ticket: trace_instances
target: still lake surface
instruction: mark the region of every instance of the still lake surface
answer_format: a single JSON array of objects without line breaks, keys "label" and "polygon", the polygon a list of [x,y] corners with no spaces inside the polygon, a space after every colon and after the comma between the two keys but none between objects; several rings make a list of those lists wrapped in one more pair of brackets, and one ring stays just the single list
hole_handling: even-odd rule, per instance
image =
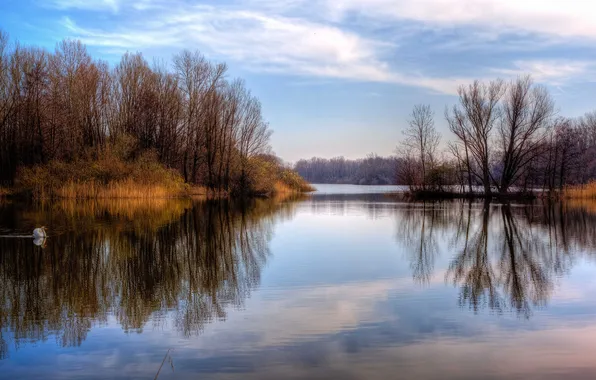
[{"label": "still lake surface", "polygon": [[586,203],[485,204],[480,202],[404,203],[381,194],[394,188],[320,185],[314,195],[294,200],[258,200],[242,203],[224,201],[200,202],[177,200],[80,202],[59,202],[42,206],[0,203],[0,235],[30,233],[34,226],[47,225],[50,236],[42,247],[25,238],[0,238],[0,379],[122,378],[153,379],[163,361],[159,379],[442,379],[596,379],[596,204]]}]

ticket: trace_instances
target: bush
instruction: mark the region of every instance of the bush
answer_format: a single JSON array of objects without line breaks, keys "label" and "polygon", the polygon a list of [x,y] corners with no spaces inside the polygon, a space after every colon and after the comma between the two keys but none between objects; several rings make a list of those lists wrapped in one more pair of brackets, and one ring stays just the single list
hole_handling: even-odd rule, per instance
[{"label": "bush", "polygon": [[278,180],[289,188],[292,192],[310,192],[315,190],[311,185],[294,170],[285,168],[286,169],[281,169],[278,175]]},{"label": "bush", "polygon": [[313,187],[301,177],[298,173],[291,169],[285,168],[277,157],[269,155],[264,155],[251,158],[247,166],[244,180],[240,179],[235,181],[241,188],[234,189],[233,193],[243,195],[271,196],[278,193],[297,193],[313,191]]}]

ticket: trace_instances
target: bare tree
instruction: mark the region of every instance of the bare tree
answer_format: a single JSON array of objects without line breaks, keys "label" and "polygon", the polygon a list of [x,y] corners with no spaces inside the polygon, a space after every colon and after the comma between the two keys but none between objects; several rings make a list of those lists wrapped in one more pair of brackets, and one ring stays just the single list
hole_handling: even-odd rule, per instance
[{"label": "bare tree", "polygon": [[531,77],[525,76],[509,84],[502,106],[502,116],[498,131],[497,140],[501,155],[500,159],[502,171],[497,185],[501,193],[506,193],[512,184],[516,183],[524,173],[525,170],[541,152],[546,135],[547,126],[554,113],[554,104],[546,88],[534,85]]},{"label": "bare tree", "polygon": [[498,79],[487,84],[477,81],[467,87],[463,86],[458,89],[460,106],[454,106],[451,112],[447,111],[446,116],[451,130],[464,145],[466,150],[466,154],[469,158],[469,172],[483,184],[485,194],[490,194],[492,181],[491,166],[491,150],[490,145],[491,133],[500,116],[501,111],[499,107],[499,103],[505,89],[504,82]]},{"label": "bare tree", "polygon": [[272,132],[270,130],[267,123],[263,121],[261,111],[261,105],[259,101],[251,95],[247,95],[242,106],[244,108],[241,122],[236,137],[239,145],[240,169],[239,191],[245,191],[248,187],[248,179],[250,167],[250,159],[259,154],[265,153],[268,149],[268,142]]},{"label": "bare tree", "polygon": [[413,109],[408,122],[408,126],[403,133],[405,138],[402,142],[403,150],[407,155],[413,155],[420,165],[420,176],[416,184],[424,190],[427,188],[428,172],[432,170],[436,161],[436,151],[440,141],[440,135],[437,131],[434,124],[434,115],[429,105],[416,105]]}]

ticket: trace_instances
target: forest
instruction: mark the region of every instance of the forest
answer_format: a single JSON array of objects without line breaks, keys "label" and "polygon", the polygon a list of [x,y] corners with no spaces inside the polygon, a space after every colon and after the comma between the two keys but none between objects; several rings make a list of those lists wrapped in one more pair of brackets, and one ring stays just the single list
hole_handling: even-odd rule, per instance
[{"label": "forest", "polygon": [[185,50],[174,56],[172,62],[155,61],[151,66],[141,53],[126,53],[114,67],[101,60],[93,59],[80,41],[64,40],[51,52],[39,47],[11,43],[7,33],[0,31],[0,188],[13,188],[41,197],[52,196],[75,197],[162,196],[197,190],[220,194],[268,194],[278,191],[308,191],[309,185],[272,153],[269,142],[272,131],[263,116],[260,102],[246,86],[243,80],[228,78],[226,64],[210,62],[201,53]]},{"label": "forest", "polygon": [[389,185],[396,184],[397,178],[396,173],[396,169],[400,164],[399,160],[395,157],[381,157],[375,154],[370,154],[366,158],[353,160],[337,157],[329,159],[314,157],[308,160],[302,159],[296,162],[293,169],[301,176],[311,183],[346,184],[369,185]]}]

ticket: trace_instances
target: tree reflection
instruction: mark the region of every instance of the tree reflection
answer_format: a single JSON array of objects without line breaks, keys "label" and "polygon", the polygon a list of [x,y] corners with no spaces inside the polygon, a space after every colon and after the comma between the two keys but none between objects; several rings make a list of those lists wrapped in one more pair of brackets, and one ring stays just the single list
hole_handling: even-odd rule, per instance
[{"label": "tree reflection", "polygon": [[403,236],[403,242],[408,248],[409,259],[414,279],[421,284],[428,284],[433,273],[435,259],[438,254],[438,245],[435,233],[436,228],[439,228],[442,220],[440,214],[441,208],[434,204],[422,203],[424,204],[409,204],[403,211],[403,215],[398,226],[398,236]]},{"label": "tree reflection", "polygon": [[240,204],[229,201],[209,201],[196,203],[172,201],[164,205],[85,205],[81,207],[72,204],[52,206],[39,211],[21,212],[2,211],[21,216],[28,220],[8,219],[25,225],[42,220],[56,227],[45,248],[34,246],[29,239],[0,239],[0,295],[3,301],[0,307],[0,358],[7,357],[10,340],[16,348],[23,342],[45,340],[54,335],[62,346],[79,346],[94,325],[106,323],[109,315],[114,315],[125,331],[142,331],[149,320],[159,324],[172,318],[176,328],[185,335],[198,334],[210,320],[225,318],[227,307],[241,307],[246,297],[260,282],[260,273],[270,254],[268,246],[275,220],[289,216],[293,211],[293,202],[257,200]]},{"label": "tree reflection", "polygon": [[[444,252],[453,255],[446,274],[446,280],[460,287],[459,304],[477,312],[487,306],[498,313],[511,310],[524,317],[530,317],[534,308],[546,305],[553,291],[555,278],[564,274],[571,268],[574,258],[586,251],[594,248],[594,240],[585,237],[596,237],[596,214],[588,208],[565,204],[539,204],[522,206],[483,204],[468,202],[452,202],[447,206],[440,204],[425,205],[416,209],[410,208],[399,214],[398,239],[408,247],[414,278],[419,282],[427,284],[434,270],[434,257],[438,255],[441,245],[450,248]],[[438,243],[438,238],[446,238],[448,245]],[[437,210],[447,210],[439,212],[440,218],[435,217]]]},{"label": "tree reflection", "polygon": [[[491,309],[500,310],[502,302],[500,298],[496,276],[488,254],[488,235],[491,212],[489,205],[485,205],[481,211],[480,222],[478,226],[473,229],[472,224],[479,215],[472,215],[472,205],[470,202],[467,207],[467,215],[465,223],[466,234],[461,236],[461,243],[462,247],[454,257],[448,269],[447,276],[452,278],[453,284],[461,284],[461,289],[459,301],[461,305],[468,304],[476,312],[484,305],[488,304]],[[453,244],[458,245],[458,238]]]}]

